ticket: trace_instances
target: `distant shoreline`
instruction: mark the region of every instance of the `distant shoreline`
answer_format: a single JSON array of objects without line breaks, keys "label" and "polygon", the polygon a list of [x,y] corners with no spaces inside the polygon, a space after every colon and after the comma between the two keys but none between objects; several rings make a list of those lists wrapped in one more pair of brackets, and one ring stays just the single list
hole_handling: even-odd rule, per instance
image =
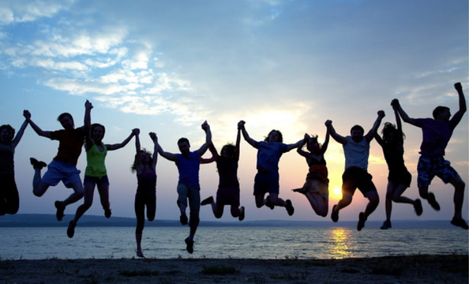
[{"label": "distant shoreline", "polygon": [[410,255],[408,256],[392,256],[369,258],[328,259],[303,260],[297,259],[272,260],[266,259],[192,259],[83,259],[65,260],[57,259],[35,260],[6,260],[0,261],[0,273],[2,277],[2,281],[14,283],[27,283],[52,282],[77,283],[81,282],[94,283],[110,282],[115,283],[264,283],[286,283],[290,282],[305,283],[351,282],[362,283],[433,283],[437,282],[452,283],[469,283],[469,255]]},{"label": "distant shoreline", "polygon": [[[221,220],[209,221],[201,220],[200,227],[307,227],[324,228],[341,227],[354,228],[356,221],[341,221],[334,223],[329,220],[317,220],[313,221],[299,220],[246,220],[242,222],[234,221],[219,221]],[[67,221],[72,219],[74,215],[66,215],[62,221],[58,222],[54,214],[17,214],[15,215],[8,215],[0,216],[0,227],[63,227],[67,225]],[[78,226],[85,227],[131,227],[135,226],[136,222],[135,218],[125,217],[112,217],[108,220],[102,216],[88,215],[84,215]],[[396,229],[410,229],[414,228],[433,229],[454,228],[447,220],[395,220],[391,220]],[[146,222],[146,226],[155,227],[181,227],[178,220],[156,220],[152,222]],[[366,224],[366,228],[379,228],[383,221],[381,220],[369,220]]]}]

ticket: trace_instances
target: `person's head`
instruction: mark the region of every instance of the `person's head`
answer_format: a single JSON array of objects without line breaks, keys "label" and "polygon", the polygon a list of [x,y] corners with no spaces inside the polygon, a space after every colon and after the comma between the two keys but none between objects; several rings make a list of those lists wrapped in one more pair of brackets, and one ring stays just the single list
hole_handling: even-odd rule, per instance
[{"label": "person's head", "polygon": [[397,130],[395,125],[389,122],[386,122],[381,132],[382,132],[382,138],[385,142],[390,143],[396,142],[397,134]]},{"label": "person's head", "polygon": [[364,129],[359,125],[354,125],[351,129],[350,131],[351,137],[355,142],[359,142],[362,141],[364,134]]},{"label": "person's head", "polygon": [[74,122],[73,118],[71,114],[66,112],[67,113],[62,113],[58,116],[57,120],[59,121],[63,128],[67,130],[69,129],[73,129],[74,127]]},{"label": "person's head", "polygon": [[105,127],[102,125],[98,123],[95,123],[91,125],[91,130],[90,128],[91,134],[91,138],[96,142],[101,142],[105,134]]},{"label": "person's head", "polygon": [[152,154],[144,149],[138,151],[135,156],[133,165],[132,166],[132,171],[136,171],[137,167],[141,165],[148,166],[152,166]]},{"label": "person's head", "polygon": [[236,146],[235,146],[232,144],[227,144],[222,147],[220,155],[222,155],[220,156],[227,159],[231,159],[235,157],[236,150]]},{"label": "person's head", "polygon": [[11,143],[14,137],[15,133],[15,131],[13,127],[7,124],[0,126],[0,143],[4,144],[8,144]]},{"label": "person's head", "polygon": [[433,111],[433,118],[436,120],[449,121],[449,120],[451,116],[450,110],[448,107],[442,106],[437,106]]},{"label": "person's head", "polygon": [[321,150],[321,146],[318,142],[318,136],[314,136],[309,138],[306,143],[306,148],[307,146],[308,151],[314,154],[319,154]]},{"label": "person's head", "polygon": [[190,144],[188,139],[183,137],[179,139],[177,143],[179,149],[181,153],[182,154],[186,155],[189,154],[190,150]]},{"label": "person's head", "polygon": [[283,138],[282,133],[278,130],[277,130],[274,129],[269,132],[267,137],[265,139],[266,142],[283,142]]}]

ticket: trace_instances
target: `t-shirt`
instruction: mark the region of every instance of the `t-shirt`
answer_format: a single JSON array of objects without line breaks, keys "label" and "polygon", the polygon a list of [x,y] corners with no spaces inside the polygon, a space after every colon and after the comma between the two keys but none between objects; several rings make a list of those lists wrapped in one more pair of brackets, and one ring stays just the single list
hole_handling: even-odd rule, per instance
[{"label": "t-shirt", "polygon": [[404,152],[403,143],[403,133],[399,130],[397,130],[393,139],[394,140],[392,143],[388,143],[382,140],[382,148],[386,162],[388,166],[389,171],[399,170],[405,168],[403,156]]},{"label": "t-shirt", "polygon": [[107,149],[105,145],[103,145],[103,150],[101,151],[97,145],[93,144],[90,149],[86,151],[87,157],[87,164],[85,172],[85,175],[93,177],[102,177],[106,175],[107,175],[107,173],[105,163],[105,158],[107,154]]},{"label": "t-shirt", "polygon": [[262,141],[257,144],[258,151],[257,154],[257,169],[262,170],[276,172],[278,171],[278,166],[279,160],[284,152],[288,152],[288,145],[280,142],[270,142]]},{"label": "t-shirt", "polygon": [[362,169],[367,170],[368,166],[368,162],[370,146],[368,142],[365,137],[358,143],[353,140],[351,136],[345,136],[347,143],[344,144],[343,147],[345,158],[345,169],[352,167],[357,167]]},{"label": "t-shirt", "polygon": [[424,156],[434,157],[445,156],[445,149],[452,135],[454,128],[448,121],[444,121],[436,120],[429,118],[424,119],[414,119],[416,125],[422,128],[422,133],[423,137],[421,146],[420,147],[420,154]]},{"label": "t-shirt", "polygon": [[57,154],[54,158],[54,160],[76,165],[82,150],[82,148],[86,134],[85,127],[79,127],[79,128],[68,130],[60,130],[52,132],[50,139],[59,141],[59,145]]},{"label": "t-shirt", "polygon": [[179,175],[179,183],[183,184],[189,187],[199,189],[199,177],[200,159],[200,155],[196,151],[188,153],[190,154],[186,157],[181,154],[177,154],[177,158],[176,165],[178,169]]}]

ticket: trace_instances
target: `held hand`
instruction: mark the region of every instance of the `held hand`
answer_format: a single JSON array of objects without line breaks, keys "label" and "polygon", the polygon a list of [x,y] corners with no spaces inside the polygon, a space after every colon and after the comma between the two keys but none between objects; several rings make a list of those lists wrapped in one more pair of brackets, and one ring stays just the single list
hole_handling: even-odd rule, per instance
[{"label": "held hand", "polygon": [[305,132],[304,139],[303,138],[304,142],[307,142],[310,138],[310,136],[306,133]]},{"label": "held hand", "polygon": [[152,140],[152,141],[156,143],[158,140],[157,136],[155,132],[150,132],[149,135]]},{"label": "held hand", "polygon": [[382,118],[385,117],[385,112],[383,110],[379,110],[377,113],[378,117]]},{"label": "held hand", "polygon": [[133,129],[132,130],[132,134],[136,136],[137,135],[139,135],[140,131],[140,129],[139,128],[135,128]]},{"label": "held hand", "polygon": [[31,115],[29,111],[28,110],[24,110],[23,113],[24,118],[29,121],[31,119]]},{"label": "held hand", "polygon": [[243,129],[245,126],[245,121],[241,120],[242,121],[239,121],[238,125],[238,129]]},{"label": "held hand", "polygon": [[88,100],[87,99],[85,103],[85,107],[87,110],[91,110],[93,107],[92,103]]},{"label": "held hand", "polygon": [[325,122],[325,126],[327,127],[331,127],[332,125],[332,120],[328,120]]},{"label": "held hand", "polygon": [[391,102],[391,106],[396,109],[399,109],[400,108],[400,104],[398,99],[393,99]]},{"label": "held hand", "polygon": [[201,126],[201,128],[205,131],[209,130],[210,128],[209,124],[208,124],[207,120],[203,122]]},{"label": "held hand", "polygon": [[462,92],[462,86],[460,82],[456,82],[454,85],[454,87],[458,92]]}]

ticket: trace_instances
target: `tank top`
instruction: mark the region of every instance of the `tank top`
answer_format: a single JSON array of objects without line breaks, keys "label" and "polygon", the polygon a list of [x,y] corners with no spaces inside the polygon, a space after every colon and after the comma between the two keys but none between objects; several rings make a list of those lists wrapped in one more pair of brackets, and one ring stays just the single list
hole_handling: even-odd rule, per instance
[{"label": "tank top", "polygon": [[156,174],[157,173],[152,170],[145,170],[138,174],[137,173],[137,177],[138,183],[137,192],[148,192],[155,191],[156,189],[156,182],[157,178]]},{"label": "tank top", "polygon": [[91,148],[86,152],[87,156],[87,164],[85,172],[85,175],[93,177],[102,177],[106,175],[107,175],[105,164],[105,158],[107,154],[107,149],[104,144],[102,152],[97,145],[93,144]]}]

